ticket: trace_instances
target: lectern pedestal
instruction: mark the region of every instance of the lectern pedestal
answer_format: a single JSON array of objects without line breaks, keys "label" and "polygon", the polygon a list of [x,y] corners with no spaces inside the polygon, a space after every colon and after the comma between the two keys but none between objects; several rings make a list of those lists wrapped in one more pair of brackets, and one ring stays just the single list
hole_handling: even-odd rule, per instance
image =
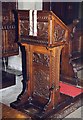
[{"label": "lectern pedestal", "polygon": [[[33,118],[34,116],[37,118],[44,118],[50,114],[53,110],[57,111],[70,103],[70,100],[71,98],[65,95],[60,94],[60,87],[59,83],[60,73],[60,59],[61,51],[64,46],[64,44],[66,44],[68,38],[68,34],[69,30],[68,29],[54,13],[50,11],[37,11],[37,36],[31,35],[33,36],[29,35],[27,37],[26,33],[29,33],[28,29],[24,29],[23,25],[24,26],[28,28],[30,27],[29,24],[30,22],[28,18],[29,12],[30,11],[17,11],[18,19],[18,27],[19,43],[23,46],[25,47],[26,55],[26,72],[27,76],[24,86],[25,84],[25,89],[18,97],[17,101],[11,103],[11,106],[20,110],[26,113],[31,115]],[[32,16],[34,15],[32,12]],[[25,17],[21,16],[24,15]]]}]

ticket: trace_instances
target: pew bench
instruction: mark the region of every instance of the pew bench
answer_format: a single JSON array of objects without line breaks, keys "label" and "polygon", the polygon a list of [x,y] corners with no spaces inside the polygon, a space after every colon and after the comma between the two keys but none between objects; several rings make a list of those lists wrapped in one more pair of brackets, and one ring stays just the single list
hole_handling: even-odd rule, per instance
[{"label": "pew bench", "polygon": [[70,37],[69,40],[68,45],[65,46],[62,52],[62,58],[61,67],[62,65],[61,70],[61,77],[62,81],[64,81],[78,86],[78,84],[81,88],[83,85],[83,78],[79,76],[78,75],[79,71],[81,73],[83,69],[83,46],[82,48],[83,44],[83,29],[82,25],[83,27],[83,22],[82,22],[83,20],[77,20],[79,19],[73,21],[73,22],[69,27],[71,31]]},{"label": "pew bench", "polygon": [[2,120],[7,119],[11,118],[9,119],[16,118],[14,119],[18,118],[20,119],[23,118],[21,119],[25,120],[26,117],[28,120],[31,120],[31,117],[27,115],[26,114],[19,111],[8,106],[2,103],[0,103],[0,108],[2,109],[2,113],[1,117],[2,115]]}]

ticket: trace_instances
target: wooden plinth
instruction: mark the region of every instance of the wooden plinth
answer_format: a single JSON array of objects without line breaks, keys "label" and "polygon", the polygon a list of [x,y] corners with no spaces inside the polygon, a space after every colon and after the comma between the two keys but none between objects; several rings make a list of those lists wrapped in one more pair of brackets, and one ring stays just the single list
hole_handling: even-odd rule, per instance
[{"label": "wooden plinth", "polygon": [[20,100],[18,100],[10,104],[10,106],[23,112],[24,113],[25,113],[35,119],[39,119],[37,120],[41,119],[45,119],[46,117],[46,119],[54,113],[56,113],[62,109],[63,109],[71,103],[72,99],[71,97],[61,94],[60,97],[60,99],[57,105],[53,108],[52,108],[48,111],[43,110],[43,107],[44,105],[40,103],[37,103],[39,102],[35,100],[35,99],[31,101],[32,102],[27,101],[23,104],[21,104]]}]

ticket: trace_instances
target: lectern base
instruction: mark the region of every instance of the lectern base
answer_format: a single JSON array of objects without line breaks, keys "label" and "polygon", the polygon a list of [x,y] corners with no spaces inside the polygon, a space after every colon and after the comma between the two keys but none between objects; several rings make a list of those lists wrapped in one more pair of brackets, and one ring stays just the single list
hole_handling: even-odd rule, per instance
[{"label": "lectern base", "polygon": [[61,95],[60,100],[57,105],[53,108],[52,108],[48,111],[44,111],[43,108],[43,104],[41,105],[42,104],[38,104],[38,101],[32,100],[33,101],[29,103],[28,101],[23,104],[20,103],[20,101],[16,101],[10,104],[10,106],[23,112],[24,113],[25,113],[33,118],[38,119],[38,120],[41,119],[45,119],[46,117],[46,119],[51,115],[54,113],[55,114],[56,113],[70,104],[72,100],[72,98],[66,95],[61,94],[60,97]]}]

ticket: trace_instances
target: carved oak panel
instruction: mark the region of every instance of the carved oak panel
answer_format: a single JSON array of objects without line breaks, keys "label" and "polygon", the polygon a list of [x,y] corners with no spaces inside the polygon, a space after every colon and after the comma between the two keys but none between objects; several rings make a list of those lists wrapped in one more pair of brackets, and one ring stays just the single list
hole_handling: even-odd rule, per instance
[{"label": "carved oak panel", "polygon": [[6,25],[2,26],[2,56],[4,57],[5,56],[9,56],[18,54],[18,46],[16,42],[15,41],[15,25],[13,24],[8,24],[10,25]]},{"label": "carved oak panel", "polygon": [[44,97],[49,98],[49,78],[50,80],[49,74],[49,70],[50,60],[49,62],[50,59],[48,55],[47,54],[33,53],[33,74],[34,88],[34,94]]},{"label": "carved oak panel", "polygon": [[65,38],[65,31],[59,24],[55,24],[54,29],[54,40],[55,42],[67,40]]},{"label": "carved oak panel", "polygon": [[20,20],[20,36],[28,36],[29,34],[29,21],[25,20]]},{"label": "carved oak panel", "polygon": [[37,35],[39,37],[45,38],[42,40],[46,40],[47,42],[48,38],[48,22],[39,22],[38,21],[37,26],[38,30]]}]

